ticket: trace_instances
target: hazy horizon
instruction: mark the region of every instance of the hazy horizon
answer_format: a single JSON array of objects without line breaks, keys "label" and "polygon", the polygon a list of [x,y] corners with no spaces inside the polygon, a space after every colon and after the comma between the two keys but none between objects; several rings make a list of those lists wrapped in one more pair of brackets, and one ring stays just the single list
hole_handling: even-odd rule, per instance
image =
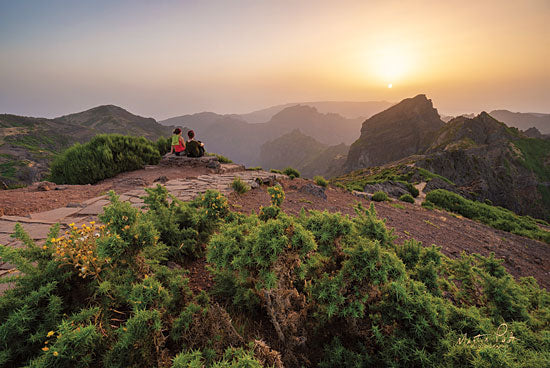
[{"label": "hazy horizon", "polygon": [[550,112],[550,0],[505,1],[483,0],[472,3],[427,1],[252,1],[119,1],[74,2],[57,0],[48,2],[33,1],[15,2],[0,0],[0,112],[31,116],[54,117],[108,104],[120,106],[136,114],[161,120],[179,115],[204,111],[220,113],[246,113],[276,105],[312,101],[387,101],[395,103],[418,94],[426,94],[441,114],[450,115],[504,109],[516,112]]}]

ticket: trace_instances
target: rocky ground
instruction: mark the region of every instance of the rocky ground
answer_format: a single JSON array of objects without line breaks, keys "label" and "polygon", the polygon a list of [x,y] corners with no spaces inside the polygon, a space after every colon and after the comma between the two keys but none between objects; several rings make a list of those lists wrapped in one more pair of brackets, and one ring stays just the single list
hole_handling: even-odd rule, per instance
[{"label": "rocky ground", "polygon": [[[339,188],[322,189],[303,179],[291,179],[263,171],[244,171],[241,166],[228,164],[216,171],[205,167],[169,168],[157,166],[122,174],[94,185],[76,186],[64,186],[59,190],[40,191],[36,185],[27,188],[0,192],[0,209],[5,215],[0,218],[0,244],[20,245],[10,237],[16,222],[20,222],[35,240],[39,242],[44,239],[50,226],[59,221],[63,227],[72,222],[79,223],[92,221],[108,202],[104,194],[110,190],[116,191],[123,200],[129,200],[136,206],[142,205],[143,186],[151,186],[159,177],[171,193],[183,200],[189,200],[208,189],[216,189],[227,194],[232,210],[244,213],[257,212],[260,206],[270,205],[266,185],[256,185],[257,180],[267,183],[277,180],[283,185],[286,195],[282,208],[287,213],[296,214],[302,209],[328,210],[354,216],[353,206],[360,201],[367,207],[371,202]],[[377,212],[395,232],[399,243],[412,237],[427,245],[434,244],[442,248],[443,253],[451,257],[458,257],[463,251],[467,254],[476,253],[488,256],[493,251],[497,258],[504,259],[504,265],[514,277],[534,276],[543,287],[550,289],[550,245],[491,228],[483,224],[438,210],[426,210],[418,205],[400,202],[375,203]],[[202,259],[186,266],[190,269],[191,287],[195,290],[207,288],[212,283]],[[240,195],[231,190],[230,185],[236,175],[255,187],[247,193]],[[2,264],[0,259],[0,276],[10,272],[11,264]]]}]

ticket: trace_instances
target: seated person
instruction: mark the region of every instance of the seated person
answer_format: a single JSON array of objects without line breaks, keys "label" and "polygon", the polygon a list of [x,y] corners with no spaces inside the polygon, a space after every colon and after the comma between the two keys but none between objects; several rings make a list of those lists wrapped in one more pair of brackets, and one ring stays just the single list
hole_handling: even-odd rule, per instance
[{"label": "seated person", "polygon": [[185,151],[186,147],[185,142],[182,136],[182,132],[180,128],[176,128],[173,133],[171,140],[171,155],[173,152],[176,156],[180,156],[181,153]]},{"label": "seated person", "polygon": [[187,157],[200,157],[204,156],[205,151],[203,143],[194,139],[195,134],[193,130],[189,130],[188,133],[189,140],[187,141],[186,148]]}]

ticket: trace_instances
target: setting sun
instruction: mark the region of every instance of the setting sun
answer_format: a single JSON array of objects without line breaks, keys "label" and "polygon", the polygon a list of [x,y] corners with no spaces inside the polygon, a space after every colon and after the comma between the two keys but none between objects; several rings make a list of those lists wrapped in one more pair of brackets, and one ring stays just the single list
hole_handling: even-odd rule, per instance
[{"label": "setting sun", "polygon": [[389,85],[388,83],[388,88],[390,88],[390,90],[393,86],[391,82]]}]

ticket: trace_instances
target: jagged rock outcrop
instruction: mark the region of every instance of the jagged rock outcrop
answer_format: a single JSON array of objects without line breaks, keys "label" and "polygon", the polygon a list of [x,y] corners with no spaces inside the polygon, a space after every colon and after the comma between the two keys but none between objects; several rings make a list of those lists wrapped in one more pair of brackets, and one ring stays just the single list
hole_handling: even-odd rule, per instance
[{"label": "jagged rock outcrop", "polygon": [[382,165],[412,155],[422,153],[431,145],[439,130],[445,126],[431,100],[427,99],[425,95],[421,94],[413,98],[405,99],[398,104],[366,120],[363,124],[360,138],[351,145],[344,170],[349,171],[365,167]]}]

